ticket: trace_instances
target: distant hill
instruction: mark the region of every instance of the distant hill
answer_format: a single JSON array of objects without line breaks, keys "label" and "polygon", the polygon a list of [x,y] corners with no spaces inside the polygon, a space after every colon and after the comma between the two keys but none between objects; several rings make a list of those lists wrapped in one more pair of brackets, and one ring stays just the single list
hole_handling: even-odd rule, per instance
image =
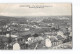
[{"label": "distant hill", "polygon": [[34,21],[40,21],[41,20],[42,22],[49,23],[53,23],[51,22],[56,23],[58,23],[56,22],[60,23],[64,21],[67,22],[71,22],[71,18],[73,17],[69,16],[18,16],[20,17],[16,16],[0,16],[0,26],[3,25],[5,25],[13,21],[17,22],[18,23],[23,23],[21,24],[26,23],[28,22],[25,20]]}]

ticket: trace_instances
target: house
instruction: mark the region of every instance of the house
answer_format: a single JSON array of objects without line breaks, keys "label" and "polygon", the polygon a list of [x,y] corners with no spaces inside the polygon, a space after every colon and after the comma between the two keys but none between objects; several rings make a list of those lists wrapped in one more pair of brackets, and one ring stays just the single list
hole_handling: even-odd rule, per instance
[{"label": "house", "polygon": [[59,40],[60,41],[56,41],[51,44],[54,46],[56,46],[62,44],[63,42]]}]

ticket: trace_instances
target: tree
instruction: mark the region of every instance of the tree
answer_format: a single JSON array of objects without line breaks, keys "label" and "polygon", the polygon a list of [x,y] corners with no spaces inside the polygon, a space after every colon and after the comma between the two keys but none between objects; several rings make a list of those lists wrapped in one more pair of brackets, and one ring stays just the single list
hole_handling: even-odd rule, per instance
[{"label": "tree", "polygon": [[32,36],[36,37],[40,36],[36,33]]}]

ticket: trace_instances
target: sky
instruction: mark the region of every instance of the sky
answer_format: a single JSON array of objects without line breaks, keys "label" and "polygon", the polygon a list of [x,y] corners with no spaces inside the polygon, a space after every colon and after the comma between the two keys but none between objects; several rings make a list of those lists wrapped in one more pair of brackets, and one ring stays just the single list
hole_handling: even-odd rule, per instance
[{"label": "sky", "polygon": [[[44,3],[46,4],[42,3],[31,3],[33,4],[27,3],[29,4],[0,4],[0,16],[61,16],[72,15],[71,12],[72,11],[71,8],[71,3]],[[29,8],[29,7],[33,7],[34,8]],[[40,8],[36,8],[39,7],[40,7]],[[43,8],[41,8],[41,7],[42,7]]]}]

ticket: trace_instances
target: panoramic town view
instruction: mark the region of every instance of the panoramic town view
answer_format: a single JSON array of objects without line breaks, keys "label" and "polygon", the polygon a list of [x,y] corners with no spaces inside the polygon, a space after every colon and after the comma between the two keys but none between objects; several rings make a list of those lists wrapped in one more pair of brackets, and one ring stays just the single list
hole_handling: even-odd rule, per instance
[{"label": "panoramic town view", "polygon": [[21,50],[28,49],[72,49],[72,16],[0,16],[0,49],[5,50],[3,49],[8,50],[23,49]]}]

